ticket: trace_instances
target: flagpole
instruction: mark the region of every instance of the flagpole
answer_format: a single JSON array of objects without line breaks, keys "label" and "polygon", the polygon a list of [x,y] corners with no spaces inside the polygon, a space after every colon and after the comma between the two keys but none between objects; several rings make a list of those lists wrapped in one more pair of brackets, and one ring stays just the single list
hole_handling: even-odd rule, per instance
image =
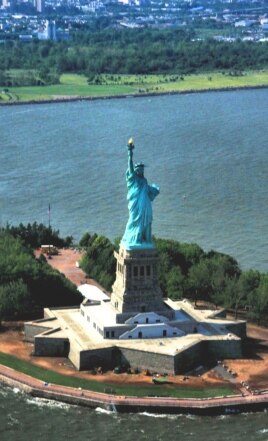
[{"label": "flagpole", "polygon": [[48,213],[49,227],[50,230],[50,204],[49,202]]},{"label": "flagpole", "polygon": [[49,202],[48,213],[49,229],[49,245],[48,243],[49,247],[49,253],[48,251],[49,258],[51,258],[50,253],[50,243],[51,239],[50,234],[50,220],[51,222],[50,215],[50,204]]}]

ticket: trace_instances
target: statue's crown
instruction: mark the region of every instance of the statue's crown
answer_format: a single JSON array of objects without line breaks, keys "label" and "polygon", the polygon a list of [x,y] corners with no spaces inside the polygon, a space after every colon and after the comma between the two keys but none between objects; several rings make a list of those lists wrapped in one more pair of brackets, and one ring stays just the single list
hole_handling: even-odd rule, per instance
[{"label": "statue's crown", "polygon": [[143,168],[145,167],[145,164],[141,162],[138,163],[137,163],[134,165],[134,169]]}]

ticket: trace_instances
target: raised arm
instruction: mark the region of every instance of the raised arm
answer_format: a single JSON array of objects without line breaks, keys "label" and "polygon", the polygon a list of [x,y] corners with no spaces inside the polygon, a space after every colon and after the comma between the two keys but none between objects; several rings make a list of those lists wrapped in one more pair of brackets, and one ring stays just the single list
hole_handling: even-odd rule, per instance
[{"label": "raised arm", "polygon": [[134,143],[132,138],[130,138],[128,142],[128,170],[131,175],[135,174],[134,173],[133,159],[133,155]]}]

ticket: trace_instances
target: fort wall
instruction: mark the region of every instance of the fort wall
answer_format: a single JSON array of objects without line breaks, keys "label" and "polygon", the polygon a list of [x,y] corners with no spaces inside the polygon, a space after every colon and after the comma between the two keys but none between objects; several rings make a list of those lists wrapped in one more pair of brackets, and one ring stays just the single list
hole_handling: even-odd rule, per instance
[{"label": "fort wall", "polygon": [[237,358],[241,358],[242,356],[241,340],[239,339],[218,340],[214,339],[216,340],[210,340],[206,342],[207,347],[209,354],[215,358],[216,360],[228,358],[230,359]]},{"label": "fort wall", "polygon": [[44,326],[40,324],[26,323],[24,325],[24,329],[25,335],[24,340],[31,343],[34,343],[35,339],[35,336],[51,329],[51,326]]},{"label": "fort wall", "polygon": [[35,342],[35,347],[34,354],[37,356],[41,356],[68,357],[69,349],[69,340],[68,338],[56,337],[51,337],[47,338],[43,336],[36,336],[34,340]]}]

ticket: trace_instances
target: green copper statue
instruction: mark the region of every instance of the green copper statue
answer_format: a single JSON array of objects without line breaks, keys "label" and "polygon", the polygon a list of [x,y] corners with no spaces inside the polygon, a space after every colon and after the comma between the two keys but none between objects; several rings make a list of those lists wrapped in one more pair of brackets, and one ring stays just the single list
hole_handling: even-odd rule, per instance
[{"label": "green copper statue", "polygon": [[146,178],[144,176],[144,163],[138,163],[133,166],[133,155],[134,143],[131,138],[128,143],[128,168],[126,173],[127,187],[127,196],[129,213],[129,217],[125,232],[121,242],[121,244],[126,250],[136,249],[153,248],[151,229],[152,223],[152,207],[151,203],[159,193],[159,187],[153,184],[149,185]]}]

